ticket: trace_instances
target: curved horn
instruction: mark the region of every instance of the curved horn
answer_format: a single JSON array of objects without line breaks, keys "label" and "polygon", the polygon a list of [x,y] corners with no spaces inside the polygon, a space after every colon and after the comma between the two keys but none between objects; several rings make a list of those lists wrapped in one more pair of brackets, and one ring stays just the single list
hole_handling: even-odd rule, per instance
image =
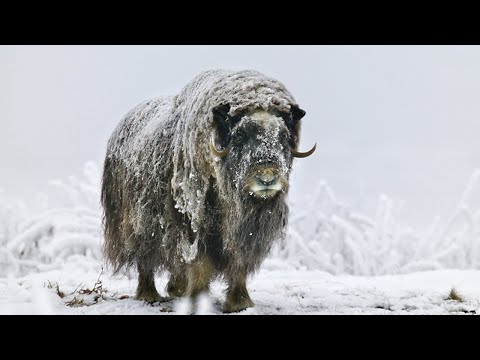
[{"label": "curved horn", "polygon": [[230,149],[230,147],[227,147],[222,150],[218,150],[215,143],[215,134],[212,132],[210,144],[210,149],[213,154],[218,157],[221,158],[225,156],[229,153]]},{"label": "curved horn", "polygon": [[291,149],[291,152],[294,157],[299,158],[305,158],[313,154],[316,149],[316,144],[317,146],[316,142],[315,144],[309,151],[305,152],[300,152],[294,149]]}]

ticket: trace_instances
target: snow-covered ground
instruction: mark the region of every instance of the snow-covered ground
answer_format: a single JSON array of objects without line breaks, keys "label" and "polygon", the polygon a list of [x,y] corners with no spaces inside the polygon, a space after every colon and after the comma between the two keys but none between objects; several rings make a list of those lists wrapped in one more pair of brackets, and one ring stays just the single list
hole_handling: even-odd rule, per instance
[{"label": "snow-covered ground", "polygon": [[[389,197],[381,196],[376,216],[371,218],[355,212],[347,205],[337,200],[332,190],[325,183],[320,183],[311,198],[301,204],[292,203],[289,230],[286,242],[275,248],[258,273],[247,284],[256,307],[240,314],[473,314],[480,310],[480,171],[473,174],[459,202],[448,219],[436,219],[427,231],[418,231],[398,223],[395,216],[396,204]],[[194,310],[185,299],[152,306],[133,299],[137,283],[135,272],[113,277],[108,269],[104,269],[101,254],[101,213],[99,205],[99,171],[95,164],[90,163],[85,166],[83,175],[51,183],[65,193],[69,199],[68,206],[51,206],[45,197],[40,197],[35,204],[14,204],[3,201],[0,193],[0,314],[183,314],[187,313],[220,314],[226,286],[220,282],[213,283],[210,297],[203,298]],[[461,295],[463,301],[446,299],[453,287]],[[158,276],[157,287],[162,293],[167,281],[166,276]]]},{"label": "snow-covered ground", "polygon": [[[264,269],[250,280],[249,289],[256,306],[239,313],[244,314],[462,314],[474,314],[480,311],[480,271],[468,270],[442,270],[412,273],[403,275],[368,276],[334,275],[321,271],[303,270],[272,270]],[[224,297],[225,285],[218,281],[213,283],[211,295],[200,300],[196,310],[185,300],[176,300],[168,303],[151,305],[133,299],[136,285],[135,277],[112,277],[103,273],[98,262],[81,257],[74,257],[60,270],[32,274],[21,278],[0,280],[0,313],[7,314],[183,314],[191,313],[204,314],[222,314],[221,307]],[[452,287],[462,296],[463,302],[447,299]],[[163,294],[167,279],[163,276],[157,279],[157,287]],[[58,294],[65,295],[62,299]]]}]

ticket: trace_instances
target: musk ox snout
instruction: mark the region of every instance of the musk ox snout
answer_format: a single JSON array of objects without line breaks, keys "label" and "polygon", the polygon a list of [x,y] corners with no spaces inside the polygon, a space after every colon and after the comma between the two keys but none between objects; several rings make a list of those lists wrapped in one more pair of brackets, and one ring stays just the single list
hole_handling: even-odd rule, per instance
[{"label": "musk ox snout", "polygon": [[269,169],[269,170],[261,172],[260,172],[255,176],[256,182],[258,185],[268,187],[275,186],[273,185],[277,184],[278,176],[274,172]]},{"label": "musk ox snout", "polygon": [[244,189],[248,192],[248,195],[258,199],[264,200],[273,198],[280,193],[285,193],[288,189],[288,181],[277,166],[269,165],[255,169],[247,179]]}]

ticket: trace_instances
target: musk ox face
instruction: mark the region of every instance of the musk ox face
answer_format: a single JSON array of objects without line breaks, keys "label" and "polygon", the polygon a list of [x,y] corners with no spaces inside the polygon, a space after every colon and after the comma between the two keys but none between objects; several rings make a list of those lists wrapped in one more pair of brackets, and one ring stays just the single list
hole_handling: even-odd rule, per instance
[{"label": "musk ox face", "polygon": [[268,111],[261,109],[250,109],[233,116],[228,114],[230,107],[226,105],[222,105],[213,109],[214,127],[210,148],[213,154],[220,159],[221,167],[227,171],[220,172],[226,176],[225,182],[239,194],[241,198],[257,202],[264,202],[272,200],[287,192],[289,176],[296,147],[298,143],[299,129],[299,121],[306,113],[297,107],[293,107],[291,112]]}]

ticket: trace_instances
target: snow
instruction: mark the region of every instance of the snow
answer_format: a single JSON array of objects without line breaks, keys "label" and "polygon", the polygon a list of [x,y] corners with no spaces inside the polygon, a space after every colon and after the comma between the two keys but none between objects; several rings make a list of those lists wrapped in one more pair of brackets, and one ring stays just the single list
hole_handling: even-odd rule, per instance
[{"label": "snow", "polygon": [[[256,306],[239,314],[470,314],[479,310],[480,288],[480,204],[476,201],[480,190],[479,171],[473,174],[450,217],[433,221],[431,229],[423,233],[396,221],[396,203],[385,195],[380,197],[376,216],[372,218],[357,213],[336,197],[332,189],[324,181],[311,193],[308,200],[291,202],[291,214],[286,242],[275,248],[260,270],[247,284]],[[34,204],[8,203],[0,197],[0,314],[220,314],[226,285],[218,280],[212,284],[211,295],[202,298],[194,309],[187,299],[152,306],[133,299],[137,283],[135,272],[112,276],[111,270],[105,267],[101,254],[101,210],[98,202],[100,173],[96,164],[87,163],[81,176],[72,176],[66,181],[58,180],[50,184],[68,197],[68,206],[52,208],[44,197],[39,197]],[[453,287],[463,297],[464,303],[445,299]],[[156,277],[157,287],[163,296],[167,278],[166,274]],[[65,294],[62,299],[57,293]]]},{"label": "snow", "polygon": [[[480,311],[480,271],[468,270],[444,270],[412,273],[403,275],[390,275],[369,277],[345,275],[333,275],[322,271],[288,270],[269,270],[267,266],[251,279],[248,286],[253,300],[257,306],[238,313],[239,315],[262,314],[469,314]],[[167,303],[150,305],[132,298],[136,285],[135,277],[114,277],[104,274],[99,278],[106,292],[96,303],[91,295],[70,294],[83,285],[91,290],[101,273],[101,267],[97,262],[78,257],[65,264],[62,269],[29,275],[15,279],[0,279],[0,314],[138,314],[142,315],[181,314],[222,314],[221,308],[224,297],[225,283],[214,282],[209,296],[203,295],[194,309],[188,299],[177,299]],[[446,299],[453,286],[463,298],[463,302]],[[162,276],[157,279],[157,287],[164,296],[167,280],[166,276]],[[68,295],[63,298],[58,296],[55,288],[48,288],[48,282],[58,284],[61,291]],[[81,306],[66,306],[74,297],[85,300]],[[121,300],[124,295],[130,296]]]}]

